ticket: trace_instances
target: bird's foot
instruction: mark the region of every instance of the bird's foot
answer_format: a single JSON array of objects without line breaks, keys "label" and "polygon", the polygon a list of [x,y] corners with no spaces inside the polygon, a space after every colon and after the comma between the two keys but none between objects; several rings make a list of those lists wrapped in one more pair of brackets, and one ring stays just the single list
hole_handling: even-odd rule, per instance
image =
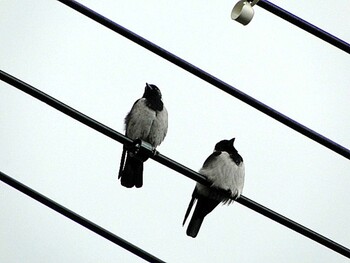
[{"label": "bird's foot", "polygon": [[143,162],[145,162],[150,156],[155,155],[155,148],[150,144],[140,139],[136,139],[128,150],[130,155],[131,156],[138,159]]},{"label": "bird's foot", "polygon": [[155,147],[152,147],[152,156],[156,156],[159,152],[157,151]]}]

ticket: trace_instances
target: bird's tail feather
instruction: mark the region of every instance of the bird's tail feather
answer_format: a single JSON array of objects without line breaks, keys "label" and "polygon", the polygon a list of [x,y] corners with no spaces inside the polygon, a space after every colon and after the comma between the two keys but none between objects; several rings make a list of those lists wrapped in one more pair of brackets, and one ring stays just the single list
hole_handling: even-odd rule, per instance
[{"label": "bird's tail feather", "polygon": [[143,162],[136,158],[129,155],[127,155],[126,159],[125,164],[119,176],[121,181],[121,185],[130,188],[135,186],[136,188],[142,187],[143,183]]},{"label": "bird's tail feather", "polygon": [[124,169],[125,161],[126,151],[125,147],[123,147],[122,156],[121,155],[120,165],[118,177],[118,179],[121,178],[123,169]]},{"label": "bird's tail feather", "polygon": [[190,212],[195,201],[195,196],[194,198],[193,194],[189,204],[186,212],[185,215],[183,222],[183,226],[184,225]]},{"label": "bird's tail feather", "polygon": [[200,229],[202,223],[204,219],[204,217],[192,217],[187,229],[186,234],[194,238],[196,237]]},{"label": "bird's tail feather", "polygon": [[197,203],[196,207],[194,211],[191,219],[187,229],[186,234],[194,238],[196,237],[199,231],[205,216],[211,212],[220,202],[221,201],[211,199],[204,197],[199,197]]}]

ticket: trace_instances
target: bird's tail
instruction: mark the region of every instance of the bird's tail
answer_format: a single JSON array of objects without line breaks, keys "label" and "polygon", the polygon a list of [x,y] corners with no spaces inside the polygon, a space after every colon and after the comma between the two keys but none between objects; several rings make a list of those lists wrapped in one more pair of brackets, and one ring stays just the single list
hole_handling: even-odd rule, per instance
[{"label": "bird's tail", "polygon": [[220,201],[215,200],[200,196],[198,199],[197,204],[187,229],[186,234],[194,238],[196,237],[199,231],[205,216],[211,212],[220,202]]},{"label": "bird's tail", "polygon": [[125,154],[126,156],[126,151],[124,148],[123,150],[121,162],[119,174],[118,179],[119,177],[121,181],[121,185],[128,188],[136,187],[138,188],[142,187],[143,183],[143,162],[138,159],[127,154],[126,159],[124,165]]}]

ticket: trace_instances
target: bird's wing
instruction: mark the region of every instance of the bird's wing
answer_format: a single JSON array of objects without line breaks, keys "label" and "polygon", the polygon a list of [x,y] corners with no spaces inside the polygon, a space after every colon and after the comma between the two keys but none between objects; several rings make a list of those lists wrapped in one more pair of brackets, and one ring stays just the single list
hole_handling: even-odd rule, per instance
[{"label": "bird's wing", "polygon": [[160,137],[161,137],[161,141],[163,141],[167,133],[168,129],[168,114],[167,110],[164,105],[162,112],[159,113],[159,120],[161,124],[161,133],[162,133]]},{"label": "bird's wing", "polygon": [[238,191],[238,198],[241,194],[244,186],[245,173],[245,169],[244,162],[242,162],[238,167],[236,174],[235,173],[235,178]]},{"label": "bird's wing", "polygon": [[167,133],[168,127],[168,113],[165,107],[164,106],[162,111],[156,113],[156,117],[153,122],[152,125],[149,135],[149,143],[150,143],[155,147],[156,147],[161,144],[161,143],[164,139]]},{"label": "bird's wing", "polygon": [[137,103],[142,99],[139,99],[135,101],[130,111],[129,112],[126,116],[124,120],[125,127],[125,131],[126,130],[128,126],[132,115],[132,111]]},{"label": "bird's wing", "polygon": [[215,151],[209,156],[208,156],[203,165],[202,169],[205,169],[215,164],[218,157],[219,155],[220,157],[221,151]]}]

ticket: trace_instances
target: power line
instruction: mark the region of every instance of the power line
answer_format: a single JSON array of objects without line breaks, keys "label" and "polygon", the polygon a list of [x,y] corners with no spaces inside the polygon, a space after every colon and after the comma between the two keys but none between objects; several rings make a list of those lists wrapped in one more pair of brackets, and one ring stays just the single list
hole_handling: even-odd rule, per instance
[{"label": "power line", "polygon": [[330,239],[323,236],[312,230],[305,227],[300,224],[285,217],[247,198],[245,197],[235,200],[241,204],[279,223],[319,243],[339,253],[348,258],[350,258],[350,249],[343,246],[335,242]]},{"label": "power line", "polygon": [[74,212],[52,200],[23,184],[12,178],[4,173],[0,171],[0,180],[32,198],[50,208],[66,217],[90,230],[123,248],[140,257],[149,262],[163,263],[163,261],[138,247],[121,238],[109,231],[94,223]]},{"label": "power line", "polygon": [[153,43],[118,24],[98,13],[81,4],[76,1],[64,0],[57,0],[64,4],[85,15],[108,28],[134,42],[165,59],[222,90],[260,111],[300,133],[350,160],[350,150],[331,140],[277,111],[263,103],[239,90],[210,74]]},{"label": "power line", "polygon": [[[102,124],[91,118],[68,106],[41,91],[22,81],[0,70],[0,79],[28,94],[51,106],[78,121],[115,140],[130,146],[132,145],[132,141],[120,133]],[[301,225],[267,208],[241,195],[237,202],[273,220],[319,243],[349,258],[350,258],[350,250],[347,248]],[[205,185],[209,185],[209,183],[204,176],[167,157],[158,152],[154,155],[150,149],[141,144],[139,146],[144,153],[148,152],[149,156],[156,161],[190,178]]]},{"label": "power line", "polygon": [[350,54],[350,45],[346,42],[323,30],[295,15],[266,0],[261,0],[256,4],[268,11],[293,24],[294,25],[306,31],[336,47]]},{"label": "power line", "polygon": [[126,137],[121,134],[116,132],[112,129],[72,108],[58,100],[39,90],[20,80],[1,70],[0,71],[0,79],[9,84],[45,103],[78,121],[103,134],[123,144],[132,145],[132,140]]}]

